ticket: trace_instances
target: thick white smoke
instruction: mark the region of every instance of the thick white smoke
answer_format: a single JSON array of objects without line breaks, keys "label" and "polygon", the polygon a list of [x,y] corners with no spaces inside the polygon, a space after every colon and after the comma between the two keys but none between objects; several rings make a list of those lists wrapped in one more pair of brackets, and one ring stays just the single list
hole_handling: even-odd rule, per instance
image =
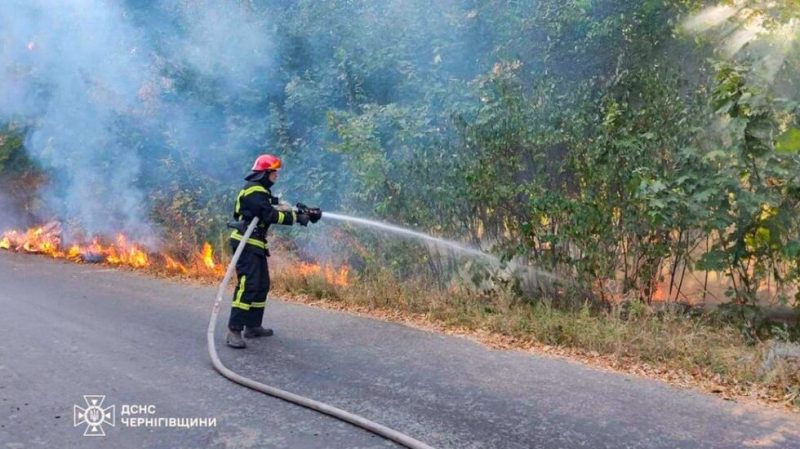
[{"label": "thick white smoke", "polygon": [[92,234],[108,234],[123,231],[142,241],[155,235],[148,222],[142,166],[151,147],[178,148],[212,164],[227,155],[209,154],[209,135],[217,139],[216,149],[235,147],[237,142],[227,142],[234,135],[217,112],[206,112],[200,99],[167,95],[174,91],[175,71],[189,71],[216,81],[227,96],[242,93],[255,78],[266,76],[272,58],[267,26],[254,18],[239,2],[209,1],[164,1],[147,7],[147,14],[138,15],[135,8],[119,0],[8,0],[0,10],[0,122],[23,121],[31,125],[25,146],[30,156],[49,173],[51,181],[41,192],[45,211]]}]

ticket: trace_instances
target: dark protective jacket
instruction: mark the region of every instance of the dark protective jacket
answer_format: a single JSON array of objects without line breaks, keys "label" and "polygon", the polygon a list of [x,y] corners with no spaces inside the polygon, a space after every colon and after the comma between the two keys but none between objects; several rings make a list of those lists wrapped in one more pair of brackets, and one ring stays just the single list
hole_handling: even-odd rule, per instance
[{"label": "dark protective jacket", "polygon": [[[234,219],[238,221],[243,220],[249,225],[250,221],[255,217],[259,217],[259,223],[245,246],[245,250],[257,252],[263,254],[268,254],[268,246],[266,237],[269,226],[273,224],[291,225],[296,223],[296,212],[284,212],[276,210],[274,206],[278,204],[278,199],[272,196],[268,183],[250,180],[238,193],[234,208]],[[231,235],[231,244],[235,247],[243,237],[242,233],[238,230],[234,230]]]}]

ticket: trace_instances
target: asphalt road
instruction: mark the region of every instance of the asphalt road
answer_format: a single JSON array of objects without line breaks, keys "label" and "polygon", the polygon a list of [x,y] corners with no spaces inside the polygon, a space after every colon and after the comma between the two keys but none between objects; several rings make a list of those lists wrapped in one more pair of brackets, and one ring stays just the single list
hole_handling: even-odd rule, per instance
[{"label": "asphalt road", "polygon": [[[0,448],[72,448],[95,447],[134,448],[389,448],[395,445],[349,425],[230,383],[212,370],[205,347],[205,331],[214,288],[153,279],[144,275],[0,251]],[[222,362],[240,374],[323,401],[407,433],[437,448],[726,448],[749,447],[800,448],[800,416],[735,403],[646,380],[595,370],[575,363],[514,352],[488,349],[464,339],[434,334],[394,324],[272,300],[266,316],[276,333],[275,337],[253,341],[245,351],[234,351],[221,344],[227,312],[220,318],[218,339]],[[106,437],[83,437],[85,424],[73,427],[73,405],[85,406],[83,395],[106,395],[103,407],[115,406],[115,426],[102,425]],[[148,414],[127,415],[123,418],[164,418],[214,418],[217,426],[185,428],[122,425],[124,405],[150,406]]]}]

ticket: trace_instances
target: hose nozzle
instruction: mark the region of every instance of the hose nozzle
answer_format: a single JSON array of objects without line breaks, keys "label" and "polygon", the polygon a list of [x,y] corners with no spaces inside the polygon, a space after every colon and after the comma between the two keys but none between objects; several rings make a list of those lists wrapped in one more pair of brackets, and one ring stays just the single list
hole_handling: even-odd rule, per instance
[{"label": "hose nozzle", "polygon": [[300,214],[305,214],[309,216],[309,220],[314,224],[322,218],[322,212],[320,208],[313,208],[309,207],[302,203],[296,203],[296,212]]}]

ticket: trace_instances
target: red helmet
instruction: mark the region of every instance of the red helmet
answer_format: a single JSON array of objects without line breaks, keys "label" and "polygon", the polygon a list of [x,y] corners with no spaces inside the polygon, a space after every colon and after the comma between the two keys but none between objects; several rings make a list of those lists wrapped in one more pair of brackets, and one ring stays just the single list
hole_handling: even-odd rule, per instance
[{"label": "red helmet", "polygon": [[268,154],[263,154],[258,156],[253,165],[251,171],[266,171],[268,170],[277,171],[281,168],[282,164],[280,159],[274,155]]}]

